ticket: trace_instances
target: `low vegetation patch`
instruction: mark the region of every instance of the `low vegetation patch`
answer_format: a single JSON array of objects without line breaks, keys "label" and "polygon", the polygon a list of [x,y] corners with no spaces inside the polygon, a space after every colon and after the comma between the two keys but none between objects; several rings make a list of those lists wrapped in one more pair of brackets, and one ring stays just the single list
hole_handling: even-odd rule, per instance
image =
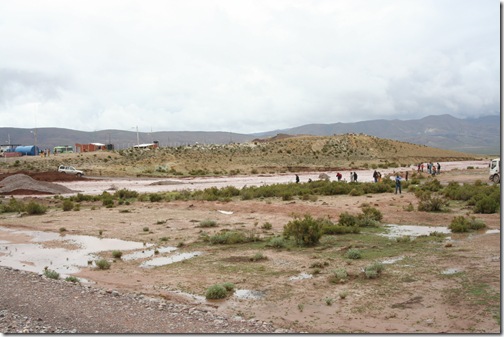
[{"label": "low vegetation patch", "polygon": [[225,298],[233,292],[235,288],[234,284],[230,282],[224,282],[226,283],[211,285],[207,290],[205,294],[206,299],[223,299]]},{"label": "low vegetation patch", "polygon": [[295,241],[297,245],[302,246],[313,246],[319,243],[319,241],[323,233],[322,228],[325,221],[324,219],[314,219],[309,215],[305,215],[303,219],[297,217],[285,225],[284,228],[283,234],[285,238],[290,238],[288,237],[293,236]]},{"label": "low vegetation patch", "polygon": [[57,272],[53,270],[46,268],[45,268],[43,273],[45,277],[56,280],[60,278],[60,274]]},{"label": "low vegetation patch", "polygon": [[110,269],[111,265],[109,261],[105,259],[98,259],[100,260],[96,260],[95,262],[97,269],[101,270],[105,270]]},{"label": "low vegetation patch", "polygon": [[467,232],[481,229],[486,228],[486,227],[485,223],[480,220],[478,220],[474,217],[467,218],[463,216],[457,216],[452,219],[452,220],[449,226],[447,227],[453,232]]}]

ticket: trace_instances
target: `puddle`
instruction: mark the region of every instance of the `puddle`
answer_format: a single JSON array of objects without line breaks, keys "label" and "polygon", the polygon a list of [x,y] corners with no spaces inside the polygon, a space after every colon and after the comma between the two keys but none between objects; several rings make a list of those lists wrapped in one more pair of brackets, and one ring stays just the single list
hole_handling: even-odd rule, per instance
[{"label": "puddle", "polygon": [[[9,229],[0,227],[0,235],[5,236],[0,245],[0,251],[3,253],[0,257],[0,265],[37,273],[42,273],[46,266],[50,269],[60,273],[61,278],[62,277],[79,272],[81,268],[88,266],[88,261],[99,259],[96,253],[105,251],[118,250],[132,250],[144,247],[142,242],[125,241],[117,239],[97,238],[98,237],[75,235],[61,235],[57,233],[33,231],[22,231]],[[48,248],[43,245],[49,241],[63,247]],[[21,235],[27,238],[21,244],[13,240]],[[62,248],[64,247],[69,247],[72,249]],[[12,237],[12,241],[8,239]]]},{"label": "puddle", "polygon": [[156,258],[143,262],[140,266],[145,268],[161,266],[170,264],[186,260],[202,254],[202,252],[192,252],[188,253],[178,253],[172,256],[166,257],[162,257]]},{"label": "puddle", "polygon": [[500,234],[500,230],[498,229],[490,229],[492,230],[488,230],[484,233],[487,234]]},{"label": "puddle", "polygon": [[449,268],[447,269],[442,271],[441,274],[446,275],[451,275],[461,272],[461,270],[454,268]]},{"label": "puddle", "polygon": [[385,264],[393,264],[404,259],[404,256],[400,256],[400,257],[393,258],[385,260],[384,260],[380,263]]},{"label": "puddle", "polygon": [[204,296],[196,295],[189,293],[184,292],[176,290],[171,290],[168,292],[179,295],[196,301],[202,303],[206,301],[206,299]]},{"label": "puddle", "polygon": [[264,297],[264,293],[259,291],[250,290],[244,289],[239,289],[241,290],[236,290],[233,295],[235,297],[239,299],[255,300],[260,299]]},{"label": "puddle", "polygon": [[[150,250],[145,250],[128,254],[124,255],[123,255],[121,259],[126,261],[139,259],[151,257],[158,254],[155,254],[156,249],[148,249]],[[157,248],[158,253],[168,253],[177,250],[177,248],[175,247],[168,247],[170,246],[166,247]]]},{"label": "puddle", "polygon": [[391,238],[395,238],[405,236],[416,237],[424,235],[429,235],[435,232],[446,234],[450,234],[451,230],[446,227],[419,226],[407,225],[400,226],[392,224],[384,225],[388,229],[387,233],[378,234],[378,235],[387,237]]},{"label": "puddle", "polygon": [[313,275],[305,273],[302,273],[296,276],[292,276],[288,278],[290,279],[288,280],[293,281],[306,279],[310,279],[314,276]]}]

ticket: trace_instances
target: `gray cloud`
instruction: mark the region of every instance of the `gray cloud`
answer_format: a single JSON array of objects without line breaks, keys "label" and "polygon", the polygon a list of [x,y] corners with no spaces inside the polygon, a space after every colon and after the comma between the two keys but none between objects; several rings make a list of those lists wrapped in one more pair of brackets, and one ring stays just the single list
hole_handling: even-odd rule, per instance
[{"label": "gray cloud", "polygon": [[[156,1],[96,1],[25,0],[0,2],[0,54],[2,58],[0,83],[0,126],[34,127],[26,122],[36,119],[38,126],[56,126],[83,130],[139,128],[145,130],[217,130],[241,132],[257,132],[314,123],[350,122],[377,118],[398,119],[418,118],[431,114],[451,114],[460,118],[499,113],[499,45],[499,4],[494,1],[416,0],[364,0],[234,1],[222,0]],[[34,104],[38,104],[38,117],[12,120],[11,115],[32,117]]]}]

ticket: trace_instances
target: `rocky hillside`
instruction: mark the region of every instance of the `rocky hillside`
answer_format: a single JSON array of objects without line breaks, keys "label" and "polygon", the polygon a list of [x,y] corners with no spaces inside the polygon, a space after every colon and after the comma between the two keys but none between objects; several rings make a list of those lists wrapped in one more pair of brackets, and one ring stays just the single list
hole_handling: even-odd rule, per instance
[{"label": "rocky hillside", "polygon": [[173,147],[162,147],[155,150],[135,150],[131,149],[107,152],[78,153],[46,157],[35,157],[7,158],[0,163],[0,168],[3,172],[23,169],[39,171],[55,170],[58,165],[62,163],[83,169],[90,176],[176,176],[254,174],[265,174],[283,172],[321,171],[341,169],[380,167],[397,167],[429,161],[472,160],[478,157],[467,154],[360,134],[346,134],[342,135],[322,137],[314,136],[278,137],[237,144],[217,145],[197,145]]}]

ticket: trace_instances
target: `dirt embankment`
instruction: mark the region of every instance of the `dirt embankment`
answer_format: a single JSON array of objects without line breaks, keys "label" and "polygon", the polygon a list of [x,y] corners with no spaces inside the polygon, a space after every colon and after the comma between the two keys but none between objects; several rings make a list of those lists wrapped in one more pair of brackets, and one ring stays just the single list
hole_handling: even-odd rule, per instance
[{"label": "dirt embankment", "polygon": [[60,185],[53,182],[64,182],[75,181],[85,179],[80,177],[59,172],[34,172],[20,171],[20,172],[4,174],[0,174],[0,195],[47,195],[69,193],[76,192],[68,188]]}]

